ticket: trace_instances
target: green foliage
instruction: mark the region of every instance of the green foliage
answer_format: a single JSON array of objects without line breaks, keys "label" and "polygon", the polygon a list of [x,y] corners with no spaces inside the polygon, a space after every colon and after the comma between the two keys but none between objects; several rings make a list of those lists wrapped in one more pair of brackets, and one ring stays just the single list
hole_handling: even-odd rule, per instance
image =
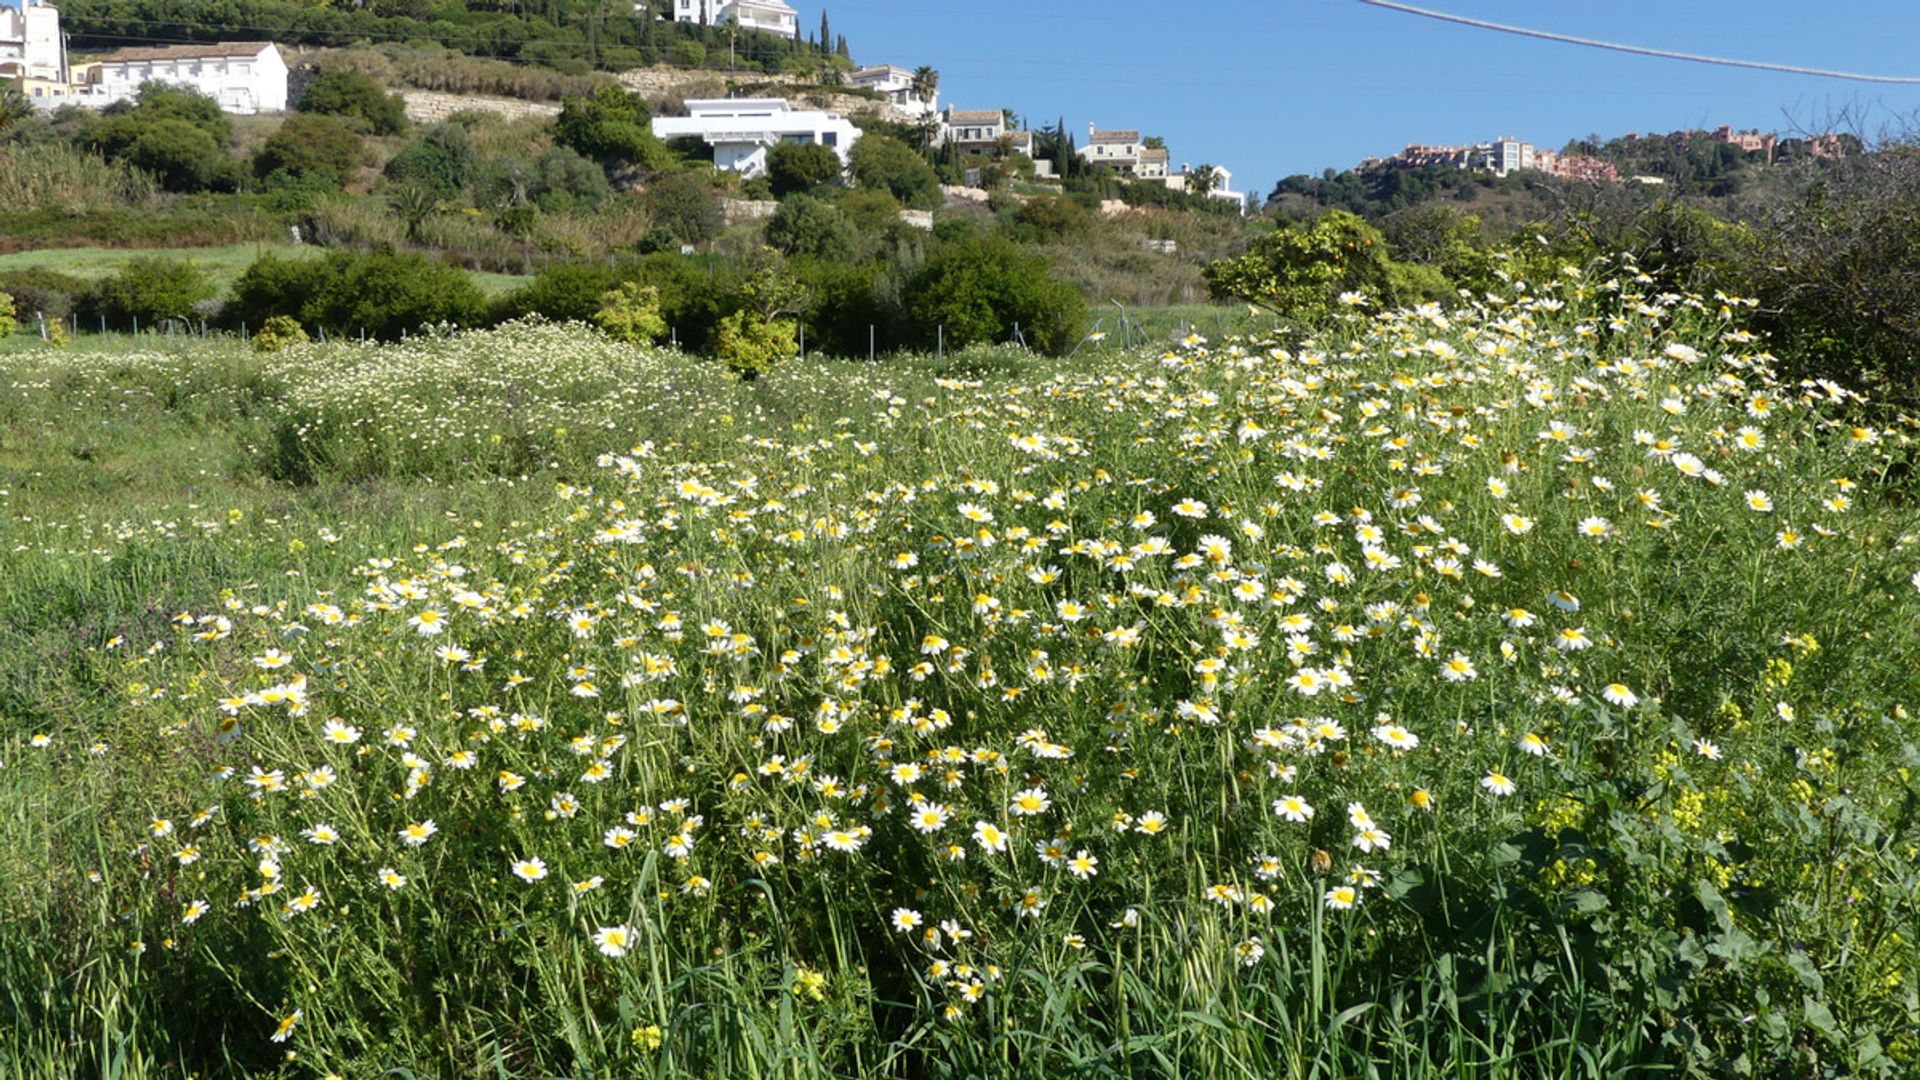
[{"label": "green foliage", "polygon": [[665,161],[664,149],[650,130],[651,113],[644,98],[616,86],[604,86],[589,96],[574,96],[566,98],[554,129],[554,140],[588,158],[608,164],[633,164],[651,169],[660,167]]},{"label": "green foliage", "polygon": [[75,311],[89,291],[90,285],[82,279],[52,270],[35,268],[22,270],[0,271],[0,290],[11,295],[12,301],[7,313],[16,317],[19,323],[27,325],[37,314],[53,321],[64,320]]},{"label": "green foliage", "polygon": [[1204,271],[1209,290],[1217,299],[1237,299],[1264,307],[1302,327],[1324,321],[1342,295],[1362,298],[1376,304],[1394,305],[1435,298],[1448,290],[1446,279],[1430,267],[1414,267],[1392,261],[1383,234],[1357,216],[1344,211],[1330,211],[1310,226],[1288,225],[1257,240],[1245,255],[1212,263]]},{"label": "green foliage", "polygon": [[566,263],[542,269],[531,282],[509,294],[496,305],[494,320],[501,322],[536,316],[559,322],[590,322],[600,310],[604,298],[618,283],[612,271],[596,265]]},{"label": "green foliage", "polygon": [[666,336],[668,329],[661,312],[660,290],[656,287],[628,281],[605,293],[594,316],[594,322],[607,334],[617,340],[630,344],[649,345]]},{"label": "green foliage", "polygon": [[406,183],[390,190],[387,199],[389,207],[405,226],[407,242],[419,243],[426,225],[443,207],[440,194],[430,187],[415,183]]},{"label": "green foliage", "polygon": [[837,181],[842,175],[843,167],[838,154],[831,148],[819,144],[780,142],[767,152],[767,174],[775,196],[781,198],[797,193],[808,192],[821,185]]},{"label": "green foliage", "polygon": [[103,317],[115,328],[130,328],[135,321],[144,329],[167,319],[198,319],[198,305],[215,297],[216,290],[202,269],[189,259],[175,259],[156,256],[142,256],[131,261],[118,273],[96,284],[84,300],[87,318]]},{"label": "green foliage", "polygon": [[1014,212],[1012,219],[1014,236],[1029,242],[1060,242],[1084,235],[1094,227],[1093,217],[1079,201],[1066,195],[1044,195],[1031,198]]},{"label": "green foliage", "polygon": [[415,185],[429,189],[443,199],[455,198],[473,181],[479,165],[479,157],[470,134],[465,127],[454,123],[440,123],[428,129],[389,160],[383,172],[387,179],[401,185]]},{"label": "green foliage", "polygon": [[85,135],[87,144],[110,161],[123,162],[150,174],[164,189],[177,192],[232,191],[238,184],[238,173],[227,147],[232,124],[212,99],[195,91],[159,83],[146,83],[132,102],[114,105]]},{"label": "green foliage", "polygon": [[546,149],[535,165],[529,187],[530,197],[546,212],[559,212],[571,209],[588,209],[600,206],[610,198],[612,190],[603,170],[593,162],[567,147],[557,146]]},{"label": "green foliage", "polygon": [[859,246],[859,236],[851,222],[832,202],[800,193],[784,200],[768,221],[766,228],[766,243],[786,254],[841,260],[853,259]]},{"label": "green foliage", "polygon": [[938,209],[941,203],[940,182],[932,167],[906,143],[882,134],[868,133],[855,143],[850,153],[850,167],[856,182],[865,188],[887,192],[908,208],[926,210]]},{"label": "green foliage", "polygon": [[640,197],[640,204],[657,226],[679,242],[691,244],[703,243],[718,235],[724,224],[724,218],[708,179],[692,169],[657,175]]},{"label": "green foliage", "polygon": [[338,116],[363,133],[378,135],[397,135],[406,128],[405,101],[399,94],[388,94],[380,84],[367,74],[344,68],[330,68],[320,72],[308,83],[296,106],[301,112]]},{"label": "green foliage", "polygon": [[231,324],[263,325],[274,316],[293,318],[304,326],[337,336],[365,334],[386,341],[441,324],[469,327],[481,325],[486,319],[487,301],[465,272],[417,253],[339,251],[318,260],[293,261],[267,254],[250,266],[235,283],[222,319]]},{"label": "green foliage", "polygon": [[297,320],[287,315],[271,316],[250,341],[257,352],[277,352],[295,345],[308,343],[311,339]]},{"label": "green foliage", "polygon": [[253,167],[256,176],[264,179],[282,174],[297,180],[310,179],[322,181],[337,189],[345,187],[357,172],[364,154],[363,139],[337,117],[297,113],[289,116],[267,140],[254,158]]},{"label": "green foliage", "polygon": [[0,291],[0,338],[4,338],[13,334],[19,325],[15,315],[15,301],[13,297],[4,291]]},{"label": "green foliage", "polygon": [[715,335],[714,352],[730,369],[746,378],[753,379],[772,371],[776,364],[797,355],[797,322],[783,318],[767,319],[747,310],[739,310],[721,319]]},{"label": "green foliage", "polygon": [[915,339],[928,348],[934,344],[940,327],[944,327],[944,340],[950,348],[1008,340],[1017,329],[1029,346],[1043,353],[1060,356],[1072,348],[1086,331],[1086,302],[1077,290],[1054,275],[1044,260],[1003,238],[992,237],[942,246],[909,285],[904,303],[914,326]]}]

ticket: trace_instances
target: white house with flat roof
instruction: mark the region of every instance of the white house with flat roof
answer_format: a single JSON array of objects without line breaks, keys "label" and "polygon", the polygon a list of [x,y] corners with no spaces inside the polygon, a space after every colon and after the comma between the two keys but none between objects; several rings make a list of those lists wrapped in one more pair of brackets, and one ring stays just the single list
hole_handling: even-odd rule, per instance
[{"label": "white house with flat roof", "polygon": [[780,0],[660,0],[663,17],[676,21],[718,26],[725,26],[736,22],[742,28],[774,33],[793,39],[799,38],[797,10]]},{"label": "white house with flat roof", "polygon": [[751,178],[766,173],[768,149],[781,143],[822,145],[834,150],[845,168],[852,147],[862,134],[858,127],[836,113],[794,109],[786,99],[770,98],[687,100],[688,117],[657,117],[652,120],[652,133],[661,140],[696,136],[714,149],[715,167]]}]

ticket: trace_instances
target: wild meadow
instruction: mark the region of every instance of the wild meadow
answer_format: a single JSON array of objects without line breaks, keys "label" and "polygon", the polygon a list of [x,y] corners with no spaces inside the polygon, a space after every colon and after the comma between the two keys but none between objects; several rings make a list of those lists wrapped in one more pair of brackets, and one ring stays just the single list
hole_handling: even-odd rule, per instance
[{"label": "wild meadow", "polygon": [[1631,266],[1591,264],[1457,305],[1380,312],[1359,296],[1312,338],[1245,332],[1126,351],[1102,341],[1063,361],[992,351],[867,365],[798,360],[747,383],[702,360],[536,323],[384,345],[305,345],[271,355],[205,344],[110,355],[32,350],[0,362],[0,1074],[31,1076],[920,1077],[1913,1076],[1920,1062],[1920,514],[1914,510],[1915,421],[1834,383],[1786,380],[1736,298],[1658,293]]}]

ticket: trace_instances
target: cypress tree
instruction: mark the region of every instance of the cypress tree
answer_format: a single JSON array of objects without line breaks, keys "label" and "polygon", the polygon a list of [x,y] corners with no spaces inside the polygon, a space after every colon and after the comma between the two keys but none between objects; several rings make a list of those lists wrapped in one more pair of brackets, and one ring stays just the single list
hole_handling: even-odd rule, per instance
[{"label": "cypress tree", "polygon": [[833,40],[830,29],[829,17],[827,11],[823,8],[821,16],[821,21],[819,35],[819,48],[823,52],[828,48]]},{"label": "cypress tree", "polygon": [[844,35],[840,35],[837,40],[836,53],[839,57],[850,59],[850,52],[847,40]]}]

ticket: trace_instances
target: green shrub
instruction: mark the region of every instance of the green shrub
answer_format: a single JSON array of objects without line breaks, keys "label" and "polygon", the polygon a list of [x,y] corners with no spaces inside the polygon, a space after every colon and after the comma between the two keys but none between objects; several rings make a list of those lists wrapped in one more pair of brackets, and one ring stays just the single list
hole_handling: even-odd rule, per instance
[{"label": "green shrub", "polygon": [[854,258],[860,237],[845,216],[834,204],[813,196],[801,194],[792,196],[782,202],[766,225],[767,244],[787,254],[844,260]]},{"label": "green shrub", "polygon": [[799,351],[796,339],[797,324],[791,319],[763,319],[757,313],[741,310],[722,318],[715,333],[714,352],[730,369],[750,380],[772,370],[779,361],[793,357]]},{"label": "green shrub", "polygon": [[832,148],[812,143],[782,143],[773,146],[767,153],[767,173],[773,195],[783,198],[791,194],[809,191],[816,187],[839,179],[844,169],[838,155]]},{"label": "green shrub", "polygon": [[658,175],[641,196],[641,205],[659,226],[681,242],[695,244],[706,242],[718,234],[724,225],[724,219],[707,179],[691,170]]},{"label": "green shrub", "polygon": [[910,284],[906,304],[918,342],[931,348],[944,327],[944,341],[950,348],[962,348],[972,343],[1007,341],[1016,330],[1032,349],[1059,356],[1072,348],[1082,336],[1087,318],[1085,300],[1076,288],[1053,275],[1045,260],[1002,237],[989,238],[942,247]]},{"label": "green shrub", "polygon": [[594,320],[604,332],[615,339],[631,344],[645,345],[654,343],[667,334],[667,327],[661,312],[660,292],[658,288],[629,281],[604,294]]},{"label": "green shrub", "polygon": [[14,299],[4,291],[0,291],[0,339],[11,335],[16,331],[18,324],[15,314]]},{"label": "green shrub", "polygon": [[264,179],[282,173],[295,178],[318,178],[337,188],[346,187],[359,167],[364,151],[364,141],[344,122],[336,117],[306,114],[296,114],[288,117],[268,139],[254,158],[253,167],[256,176]]},{"label": "green shrub", "polygon": [[556,321],[592,321],[600,310],[604,297],[619,284],[613,272],[598,266],[576,263],[565,263],[542,269],[531,282],[501,299],[495,306],[493,316],[494,322],[507,322],[537,316]]},{"label": "green shrub", "polygon": [[1216,299],[1236,299],[1264,307],[1300,326],[1313,325],[1326,317],[1343,294],[1360,294],[1375,304],[1391,306],[1437,298],[1451,290],[1445,278],[1433,267],[1416,267],[1394,262],[1382,232],[1349,211],[1330,211],[1311,225],[1289,225],[1259,239],[1245,255],[1213,262],[1204,272],[1210,292]]},{"label": "green shrub", "polygon": [[487,308],[485,297],[465,272],[417,253],[341,253],[329,255],[323,262],[325,274],[317,294],[308,303],[306,321],[344,336],[360,332],[382,340],[395,340],[408,333],[441,323],[471,328],[484,322]]},{"label": "green shrub", "polygon": [[12,296],[11,305],[0,304],[0,309],[14,316],[19,324],[28,324],[37,314],[51,321],[63,320],[73,313],[90,288],[88,283],[80,279],[48,269],[30,268],[23,270],[0,272],[0,291]]},{"label": "green shrub", "polygon": [[461,193],[473,180],[480,162],[470,134],[462,125],[441,122],[426,130],[421,137],[409,143],[387,163],[383,174],[389,181],[401,185],[412,184],[428,189],[443,198],[451,198]]},{"label": "green shrub", "polygon": [[665,161],[664,149],[650,129],[651,113],[644,98],[616,86],[604,86],[589,96],[572,96],[565,99],[554,129],[554,141],[589,158],[606,163],[628,163],[656,168]]},{"label": "green shrub", "polygon": [[300,112],[337,116],[362,132],[378,135],[393,135],[404,130],[407,122],[404,99],[398,94],[388,94],[380,84],[367,74],[347,69],[329,69],[321,72],[309,82],[296,107]]},{"label": "green shrub", "polygon": [[464,271],[416,253],[339,251],[318,260],[297,262],[269,255],[255,261],[236,282],[222,316],[227,325],[263,326],[276,316],[294,319],[304,326],[340,337],[362,333],[389,341],[425,327],[445,323],[466,327],[478,326],[486,319],[486,299]]},{"label": "green shrub", "polygon": [[130,328],[136,321],[143,329],[166,319],[195,317],[197,305],[214,297],[216,290],[204,272],[190,260],[153,256],[134,258],[119,272],[95,285],[85,301],[89,316],[104,317],[111,328]]},{"label": "green shrub", "polygon": [[297,320],[288,316],[281,315],[269,318],[263,327],[252,339],[252,347],[258,352],[276,352],[297,344],[307,343],[311,339]]},{"label": "green shrub", "polygon": [[930,210],[939,208],[941,201],[939,177],[925,160],[907,144],[884,135],[867,134],[854,144],[850,152],[851,171],[857,183],[863,187],[888,192],[908,208]]},{"label": "green shrub", "polygon": [[604,172],[593,162],[568,147],[554,146],[544,152],[534,167],[529,194],[542,210],[555,213],[574,208],[590,208],[599,206],[611,196],[612,190]]},{"label": "green shrub", "polygon": [[1093,228],[1093,216],[1077,201],[1062,194],[1034,197],[1013,213],[1014,233],[1022,239],[1037,242],[1060,241],[1083,235]]}]

